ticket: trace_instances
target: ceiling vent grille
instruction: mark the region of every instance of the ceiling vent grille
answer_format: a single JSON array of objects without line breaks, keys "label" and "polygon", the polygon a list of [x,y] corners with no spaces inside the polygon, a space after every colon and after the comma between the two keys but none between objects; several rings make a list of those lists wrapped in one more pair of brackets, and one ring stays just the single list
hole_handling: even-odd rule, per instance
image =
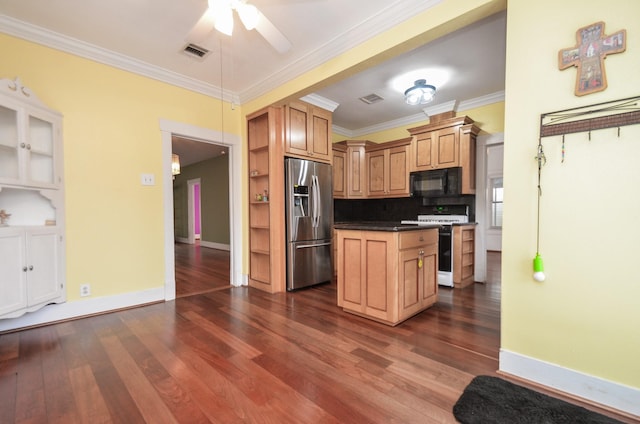
[{"label": "ceiling vent grille", "polygon": [[384,100],[382,97],[374,93],[366,96],[361,97],[358,99],[367,104],[372,104]]},{"label": "ceiling vent grille", "polygon": [[207,49],[202,47],[195,44],[189,43],[183,49],[183,53],[184,53],[190,56],[194,56],[199,59],[203,59],[210,51]]}]

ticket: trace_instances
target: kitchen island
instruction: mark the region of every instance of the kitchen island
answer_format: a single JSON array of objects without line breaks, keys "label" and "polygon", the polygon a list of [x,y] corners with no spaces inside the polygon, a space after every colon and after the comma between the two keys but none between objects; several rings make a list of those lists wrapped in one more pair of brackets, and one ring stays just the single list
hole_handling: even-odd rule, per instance
[{"label": "kitchen island", "polygon": [[350,222],[348,223],[335,223],[334,228],[336,233],[337,303],[344,311],[375,320],[388,325],[396,325],[433,305],[437,301],[438,243],[438,226],[403,225],[398,222]]}]

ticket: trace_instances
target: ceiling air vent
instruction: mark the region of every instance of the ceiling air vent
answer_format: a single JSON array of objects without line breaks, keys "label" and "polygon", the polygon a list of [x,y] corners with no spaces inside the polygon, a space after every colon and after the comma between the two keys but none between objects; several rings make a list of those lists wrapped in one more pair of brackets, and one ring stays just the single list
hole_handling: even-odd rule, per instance
[{"label": "ceiling air vent", "polygon": [[190,43],[184,47],[183,52],[184,53],[190,56],[194,56],[200,59],[204,58],[209,52],[209,50],[197,45]]},{"label": "ceiling air vent", "polygon": [[385,100],[382,97],[374,93],[363,97],[361,97],[358,99],[365,103],[370,104],[376,103],[380,101]]}]

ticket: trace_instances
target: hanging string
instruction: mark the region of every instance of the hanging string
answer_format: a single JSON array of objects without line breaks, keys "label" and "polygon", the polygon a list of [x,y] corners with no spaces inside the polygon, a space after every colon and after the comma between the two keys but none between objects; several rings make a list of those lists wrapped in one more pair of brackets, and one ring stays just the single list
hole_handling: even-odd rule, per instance
[{"label": "hanging string", "polygon": [[223,145],[225,145],[224,140],[225,142],[224,123],[224,111],[225,107],[224,100],[224,73],[223,54],[224,56],[222,39],[220,37],[218,41],[219,42],[220,62],[220,91],[221,95],[220,98],[221,104],[220,102],[221,118],[221,141]]},{"label": "hanging string", "polygon": [[542,193],[541,186],[541,170],[543,165],[546,164],[546,156],[545,156],[541,139],[539,139],[538,149],[537,154],[535,158],[538,164],[538,178],[537,187],[538,191],[537,204],[537,217],[536,240],[536,252],[539,253],[540,239],[540,206]]},{"label": "hanging string", "polygon": [[564,163],[565,157],[565,136],[563,133],[562,138],[562,156],[561,163]]}]

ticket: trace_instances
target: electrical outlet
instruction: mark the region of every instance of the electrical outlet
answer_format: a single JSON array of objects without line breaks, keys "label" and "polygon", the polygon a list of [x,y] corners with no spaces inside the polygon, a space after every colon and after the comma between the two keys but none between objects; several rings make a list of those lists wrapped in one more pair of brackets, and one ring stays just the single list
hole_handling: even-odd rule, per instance
[{"label": "electrical outlet", "polygon": [[90,284],[84,284],[80,286],[80,296],[83,297],[90,296],[91,294]]},{"label": "electrical outlet", "polygon": [[155,178],[154,174],[141,174],[141,184],[145,186],[151,186],[155,185]]}]

